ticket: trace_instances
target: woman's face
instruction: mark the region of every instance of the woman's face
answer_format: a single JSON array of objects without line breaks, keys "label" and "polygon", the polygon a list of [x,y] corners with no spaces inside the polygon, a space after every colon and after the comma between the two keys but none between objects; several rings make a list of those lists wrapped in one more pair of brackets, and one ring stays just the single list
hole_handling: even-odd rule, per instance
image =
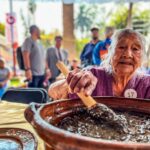
[{"label": "woman's face", "polygon": [[125,35],[119,39],[119,40],[116,46],[115,53],[112,59],[112,63],[113,71],[119,75],[129,75],[135,72],[136,69],[141,65],[141,61],[143,50],[141,43],[139,39],[135,34],[131,34],[129,35]]}]

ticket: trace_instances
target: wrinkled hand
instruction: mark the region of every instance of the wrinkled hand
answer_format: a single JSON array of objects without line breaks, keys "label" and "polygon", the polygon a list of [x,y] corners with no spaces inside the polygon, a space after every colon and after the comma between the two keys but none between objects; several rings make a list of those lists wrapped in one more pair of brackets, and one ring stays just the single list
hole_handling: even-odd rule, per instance
[{"label": "wrinkled hand", "polygon": [[25,75],[27,79],[27,80],[32,81],[32,74],[31,70],[27,70],[25,73]]},{"label": "wrinkled hand", "polygon": [[82,92],[87,96],[91,95],[95,88],[97,83],[97,79],[90,71],[74,70],[75,71],[71,71],[68,75],[67,78],[67,82],[69,86],[72,93],[75,93]]},{"label": "wrinkled hand", "polygon": [[60,80],[56,82],[55,82],[52,84],[50,86],[48,90],[48,92],[49,96],[55,100],[61,99],[65,99],[68,98],[68,85],[66,81],[67,80]]}]

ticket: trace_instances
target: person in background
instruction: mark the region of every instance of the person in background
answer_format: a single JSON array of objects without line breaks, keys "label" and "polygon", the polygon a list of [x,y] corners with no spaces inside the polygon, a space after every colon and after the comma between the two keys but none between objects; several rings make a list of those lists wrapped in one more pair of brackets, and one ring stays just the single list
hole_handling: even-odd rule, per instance
[{"label": "person in background", "polygon": [[39,28],[35,25],[32,25],[30,28],[30,32],[31,36],[26,38],[22,46],[22,50],[24,63],[25,69],[25,75],[28,81],[29,81],[28,86],[31,87],[43,87],[43,82],[45,78],[45,73],[46,71],[46,76],[50,76],[50,72],[46,64],[45,59],[45,55],[43,47],[39,40],[40,38],[40,32]]},{"label": "person in background", "polygon": [[108,52],[108,49],[111,43],[111,38],[114,32],[114,27],[106,27],[105,31],[105,35],[106,39],[104,41],[100,41],[95,47],[93,51],[93,53],[92,58],[94,66],[95,65],[100,65],[102,61],[103,60],[104,60]]},{"label": "person in background", "polygon": [[70,68],[71,70],[80,69],[79,65],[79,61],[77,59],[73,59],[71,62],[71,67]]},{"label": "person in background", "polygon": [[56,36],[55,39],[55,45],[52,47],[48,48],[46,56],[46,60],[48,67],[50,70],[51,76],[49,80],[51,84],[52,83],[56,80],[57,75],[58,77],[60,73],[60,72],[56,65],[57,62],[59,61],[63,61],[65,65],[66,64],[67,66],[68,62],[68,55],[67,51],[61,48],[62,44],[62,40],[63,40],[62,36]]},{"label": "person in background", "polygon": [[93,50],[97,43],[100,42],[99,37],[99,29],[97,27],[93,27],[91,30],[92,38],[92,40],[84,46],[84,47],[80,56],[81,64],[82,67],[86,67],[90,65],[93,65],[92,56]]},{"label": "person in background", "polygon": [[8,81],[9,81],[11,74],[10,76],[10,72],[9,69],[5,66],[5,62],[4,58],[0,58],[0,99],[6,90],[8,85]]}]

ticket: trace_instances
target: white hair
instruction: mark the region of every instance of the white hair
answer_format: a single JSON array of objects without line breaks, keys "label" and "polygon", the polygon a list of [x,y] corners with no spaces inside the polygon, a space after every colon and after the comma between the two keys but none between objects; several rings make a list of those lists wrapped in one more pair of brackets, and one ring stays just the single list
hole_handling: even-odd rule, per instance
[{"label": "white hair", "polygon": [[133,35],[133,34],[138,38],[141,43],[141,46],[143,50],[142,53],[141,64],[144,60],[146,55],[145,54],[145,49],[146,41],[143,35],[138,32],[131,29],[123,29],[116,31],[112,37],[112,41],[108,51],[108,55],[107,56],[101,64],[101,66],[105,68],[107,72],[111,72],[110,73],[112,72],[112,68],[111,61],[115,53],[116,48],[116,44],[117,45],[120,38],[126,35]]}]

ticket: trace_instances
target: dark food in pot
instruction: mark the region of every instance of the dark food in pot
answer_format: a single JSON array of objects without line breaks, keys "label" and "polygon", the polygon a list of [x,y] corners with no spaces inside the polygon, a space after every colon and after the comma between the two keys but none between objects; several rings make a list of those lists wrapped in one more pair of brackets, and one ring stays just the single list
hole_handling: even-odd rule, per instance
[{"label": "dark food in pot", "polygon": [[102,104],[98,103],[100,104],[95,104],[97,105],[93,108],[90,108],[88,111],[88,112],[92,118],[93,117],[95,119],[100,120],[100,119],[107,123],[108,124],[114,127],[114,128],[118,128],[116,129],[120,132],[128,133],[127,121],[125,117],[124,116],[118,115],[111,109],[106,106],[107,105]]},{"label": "dark food in pot", "polygon": [[114,126],[113,126],[105,121],[104,119],[96,119],[92,117],[91,116],[87,110],[88,109],[78,108],[78,110],[74,111],[74,113],[62,119],[56,126],[62,129],[78,134],[85,136],[96,138],[106,139],[110,140],[121,141],[143,142],[146,143],[150,142],[150,116],[145,114],[142,114],[134,112],[116,111],[114,112],[121,118],[125,118],[127,119],[128,129],[128,133],[122,132],[121,133],[119,128],[123,126]]}]

